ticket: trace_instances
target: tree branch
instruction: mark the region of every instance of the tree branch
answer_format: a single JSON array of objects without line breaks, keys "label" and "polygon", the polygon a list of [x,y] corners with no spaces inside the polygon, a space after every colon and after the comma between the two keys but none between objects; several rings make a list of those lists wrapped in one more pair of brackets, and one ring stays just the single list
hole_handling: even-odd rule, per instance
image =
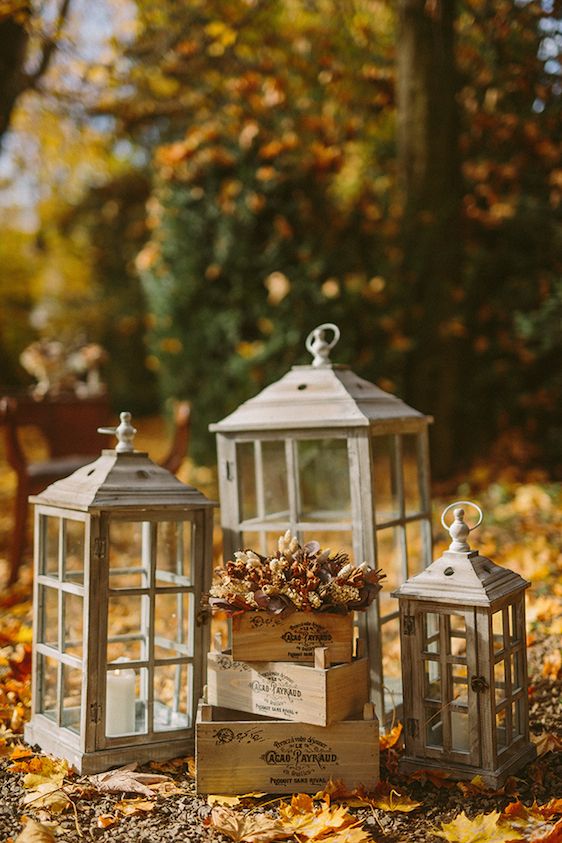
[{"label": "tree branch", "polygon": [[72,0],[62,0],[53,33],[45,42],[37,69],[31,74],[26,74],[24,78],[24,86],[22,90],[35,87],[37,83],[46,72],[49,67],[56,50],[58,41],[65,22],[68,16]]}]

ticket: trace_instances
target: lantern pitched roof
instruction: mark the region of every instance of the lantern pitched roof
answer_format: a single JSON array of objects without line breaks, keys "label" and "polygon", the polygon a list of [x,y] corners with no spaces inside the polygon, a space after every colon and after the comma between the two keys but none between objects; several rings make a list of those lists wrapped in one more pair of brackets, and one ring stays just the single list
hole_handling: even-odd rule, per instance
[{"label": "lantern pitched roof", "polygon": [[100,457],[93,462],[82,467],[67,477],[53,483],[38,495],[30,497],[31,502],[84,511],[108,509],[150,510],[180,508],[188,506],[214,506],[215,504],[194,487],[183,483],[169,471],[153,462],[145,452],[133,450],[133,442],[136,431],[132,425],[130,413],[120,413],[120,425],[116,428],[99,428],[98,432],[116,435],[118,440],[115,450],[103,450]]},{"label": "lantern pitched roof", "polygon": [[86,511],[102,508],[148,508],[153,509],[192,506],[210,506],[215,505],[194,487],[183,483],[167,470],[156,464],[143,452],[118,453],[112,450],[104,450],[99,458],[90,464],[82,467],[69,476],[50,485],[44,491],[29,499],[34,503],[45,504]]},{"label": "lantern pitched roof", "polygon": [[431,419],[394,396],[357,375],[349,367],[331,364],[322,366],[304,365],[294,366],[285,376],[242,404],[232,413],[217,423],[210,425],[210,430],[217,432],[231,432],[244,430],[295,429],[321,427],[365,427],[389,420],[415,420],[422,424],[428,423]]},{"label": "lantern pitched roof", "polygon": [[463,552],[446,551],[443,555],[419,574],[410,578],[393,593],[394,597],[414,598],[443,603],[454,603],[481,606],[490,606],[499,599],[528,587],[529,583],[514,571],[502,567],[475,551]]}]

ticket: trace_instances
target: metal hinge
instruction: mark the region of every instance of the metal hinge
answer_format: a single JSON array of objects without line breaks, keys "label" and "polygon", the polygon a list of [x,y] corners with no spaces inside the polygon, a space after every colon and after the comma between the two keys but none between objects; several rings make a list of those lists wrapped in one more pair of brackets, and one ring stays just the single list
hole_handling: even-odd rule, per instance
[{"label": "metal hinge", "polygon": [[93,557],[101,561],[105,560],[107,552],[107,540],[104,538],[95,538],[94,540]]},{"label": "metal hinge", "polygon": [[101,718],[102,709],[101,704],[97,703],[92,703],[90,706],[90,721],[94,723],[100,722]]},{"label": "metal hinge", "polygon": [[415,615],[403,615],[403,629],[404,635],[408,635],[407,636],[415,634]]},{"label": "metal hinge", "polygon": [[410,736],[414,738],[418,736],[419,732],[419,723],[417,719],[413,718],[406,718],[406,733]]}]

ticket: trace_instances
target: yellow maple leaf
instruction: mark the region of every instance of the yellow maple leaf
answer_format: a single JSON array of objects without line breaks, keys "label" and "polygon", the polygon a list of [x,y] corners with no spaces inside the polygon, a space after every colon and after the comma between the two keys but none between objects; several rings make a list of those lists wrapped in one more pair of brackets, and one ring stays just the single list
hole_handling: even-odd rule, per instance
[{"label": "yellow maple leaf", "polygon": [[352,825],[356,824],[356,818],[352,816],[345,805],[330,806],[326,801],[321,807],[315,807],[312,798],[304,794],[299,794],[291,799],[291,804],[281,802],[279,809],[279,814],[284,827],[293,834],[310,839],[314,839],[330,832],[334,832]]},{"label": "yellow maple leaf", "polygon": [[399,722],[386,734],[379,736],[379,747],[381,751],[384,751],[395,746],[399,740],[403,730],[403,725]]},{"label": "yellow maple leaf", "polygon": [[357,825],[355,826],[346,828],[339,831],[336,834],[321,838],[321,843],[375,843],[370,833]]},{"label": "yellow maple leaf", "polygon": [[44,781],[40,782],[23,797],[22,803],[27,806],[34,809],[42,807],[47,808],[52,813],[59,813],[65,810],[70,804],[70,800],[60,785],[53,781]]},{"label": "yellow maple leaf", "polygon": [[562,804],[562,800],[553,800],[544,805],[533,804],[529,809],[519,801],[508,804],[501,818],[506,820],[513,829],[521,832],[525,840],[535,843],[562,843],[562,820],[557,823],[548,822],[547,818],[552,817],[553,813],[559,813],[562,805],[556,805],[557,801]]},{"label": "yellow maple leaf", "polygon": [[134,815],[138,813],[146,813],[152,811],[156,806],[156,802],[147,800],[141,797],[127,800],[122,800],[116,803],[115,809],[126,816]]},{"label": "yellow maple leaf", "polygon": [[55,834],[50,828],[42,824],[31,819],[28,819],[23,829],[17,837],[14,843],[51,843],[51,841],[55,841]]},{"label": "yellow maple leaf", "polygon": [[488,814],[479,814],[472,820],[468,818],[464,812],[459,813],[450,823],[441,823],[441,829],[435,829],[433,833],[451,843],[506,843],[513,840],[523,839],[520,833],[509,824],[501,821],[500,812],[494,811]]},{"label": "yellow maple leaf", "polygon": [[417,802],[411,799],[407,794],[402,792],[397,788],[385,781],[381,781],[376,787],[374,795],[369,797],[369,803],[374,807],[387,812],[410,812],[421,806],[422,802]]},{"label": "yellow maple leaf", "polygon": [[562,750],[562,739],[550,732],[544,732],[539,736],[531,735],[531,740],[535,745],[538,757],[539,757],[551,751],[558,751]]}]

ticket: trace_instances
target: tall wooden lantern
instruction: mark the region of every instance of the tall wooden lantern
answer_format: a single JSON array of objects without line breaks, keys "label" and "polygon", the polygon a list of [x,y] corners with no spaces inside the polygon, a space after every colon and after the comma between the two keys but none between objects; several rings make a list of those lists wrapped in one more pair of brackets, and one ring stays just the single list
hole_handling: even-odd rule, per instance
[{"label": "tall wooden lantern", "polygon": [[240,547],[251,547],[264,554],[274,551],[279,534],[288,529],[303,543],[313,538],[332,550],[345,549],[356,561],[383,568],[387,577],[378,601],[357,619],[370,657],[372,696],[383,724],[389,720],[393,709],[401,704],[398,613],[389,593],[410,575],[424,568],[431,560],[429,465],[427,434],[429,418],[354,373],[348,367],[331,363],[329,353],[341,335],[336,325],[323,324],[308,336],[306,346],[313,356],[312,364],[294,366],[289,373],[210,428],[217,433],[221,513],[226,560]]},{"label": "tall wooden lantern", "polygon": [[193,751],[196,705],[202,690],[208,645],[208,629],[195,623],[200,596],[210,586],[213,503],[133,448],[134,431],[128,413],[122,413],[119,427],[99,431],[118,435],[116,450],[104,450],[98,459],[30,499],[35,503],[34,657],[32,717],[25,730],[26,740],[70,761],[81,772],[92,773],[135,760],[162,759]]},{"label": "tall wooden lantern", "polygon": [[[506,777],[535,757],[535,750],[529,740],[525,635],[525,590],[530,584],[516,573],[499,566],[469,547],[467,540],[470,529],[465,522],[461,501],[446,508],[441,519],[454,506],[454,520],[449,530],[452,540],[449,549],[425,570],[402,585],[395,593],[400,605],[402,662],[404,680],[405,754],[400,767],[407,772],[424,767],[450,771],[458,778],[471,778],[478,773],[493,788],[501,785]],[[482,520],[481,510],[474,504],[479,513],[478,527]]]}]

